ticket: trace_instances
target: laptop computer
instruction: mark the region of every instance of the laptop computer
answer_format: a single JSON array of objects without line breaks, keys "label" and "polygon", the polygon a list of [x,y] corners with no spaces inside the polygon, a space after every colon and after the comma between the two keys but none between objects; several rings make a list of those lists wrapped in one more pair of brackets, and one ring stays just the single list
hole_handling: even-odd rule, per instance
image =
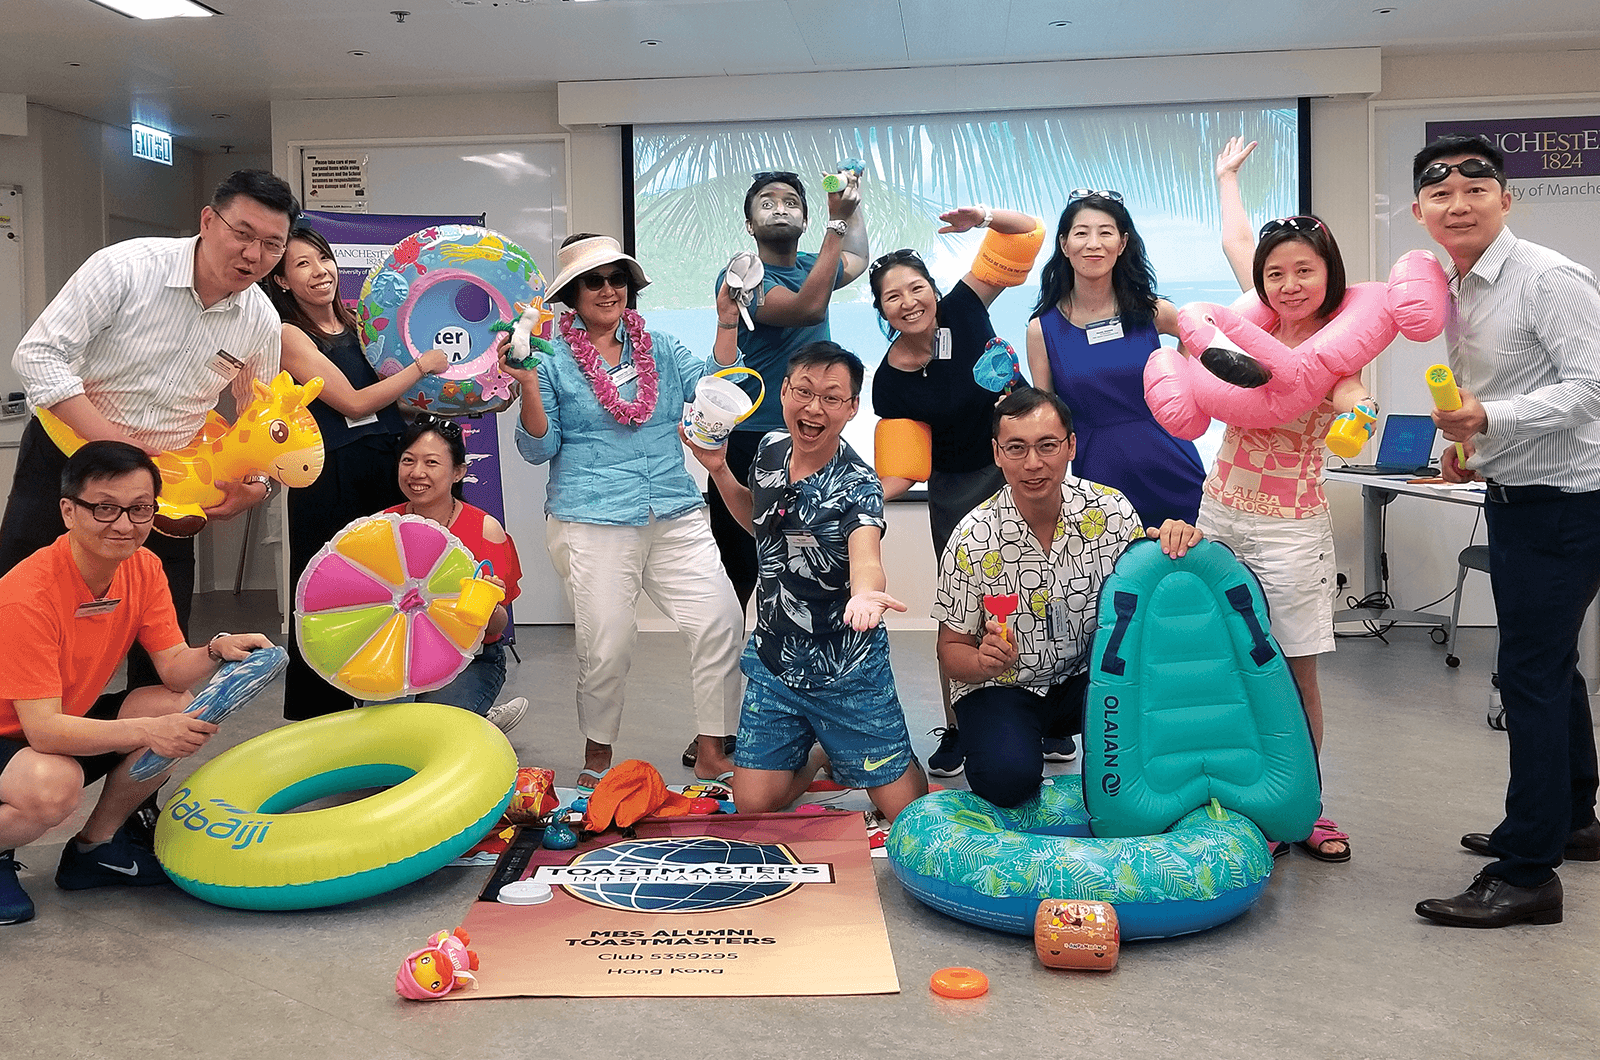
[{"label": "laptop computer", "polygon": [[1430,475],[1438,472],[1430,465],[1438,430],[1430,415],[1423,414],[1392,414],[1385,416],[1376,463],[1366,465],[1349,464],[1329,469],[1358,474],[1383,475]]}]

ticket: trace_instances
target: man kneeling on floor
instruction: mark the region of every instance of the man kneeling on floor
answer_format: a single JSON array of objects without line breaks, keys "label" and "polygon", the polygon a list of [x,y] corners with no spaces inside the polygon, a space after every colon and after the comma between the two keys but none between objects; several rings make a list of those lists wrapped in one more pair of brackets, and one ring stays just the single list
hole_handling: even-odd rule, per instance
[{"label": "man kneeling on floor", "polygon": [[[932,617],[939,622],[937,654],[952,684],[952,701],[961,731],[971,791],[1000,806],[1015,807],[1036,793],[1041,781],[1044,739],[1067,740],[1081,732],[1088,681],[1088,654],[1096,628],[1100,587],[1127,545],[1146,536],[1159,539],[1165,553],[1178,558],[1202,538],[1195,526],[1173,519],[1158,529],[1143,530],[1133,506],[1119,491],[1066,474],[1076,449],[1070,410],[1056,395],[1024,386],[999,402],[993,414],[993,448],[1007,485],[957,523],[943,557]],[[984,596],[1018,595],[1016,613],[1004,624],[986,614]]]},{"label": "man kneeling on floor", "polygon": [[826,762],[838,783],[866,789],[875,807],[887,821],[927,790],[926,777],[913,754],[889,661],[887,634],[880,623],[886,609],[905,611],[905,606],[887,595],[881,557],[883,494],[877,475],[839,435],[858,410],[864,370],[861,360],[831,341],[820,341],[801,347],[789,360],[780,398],[786,430],[770,432],[760,442],[746,486],[727,467],[726,450],[691,448],[739,523],[755,536],[758,559],[757,626],[740,662],[747,681],[735,753],[734,797],[740,813],[773,812],[796,802]]},{"label": "man kneeling on floor", "polygon": [[[218,726],[181,713],[192,698],[187,689],[210,677],[223,660],[236,660],[272,642],[260,633],[218,635],[204,648],[184,644],[160,560],[141,547],[151,530],[160,479],[157,467],[141,449],[123,442],[95,441],[76,452],[63,468],[60,505],[67,532],[0,578],[0,635],[6,647],[0,658],[0,924],[23,922],[34,916],[34,905],[18,882],[16,851],[72,817],[85,786],[105,776],[102,794],[75,839],[66,843],[56,875],[57,885],[69,891],[114,884],[159,884],[168,880],[151,850],[131,838],[124,824],[139,804],[165,781],[167,773],[136,783],[128,775],[138,753],[148,748],[165,757],[184,758],[200,750]],[[164,684],[100,695],[136,639],[148,652]]]}]

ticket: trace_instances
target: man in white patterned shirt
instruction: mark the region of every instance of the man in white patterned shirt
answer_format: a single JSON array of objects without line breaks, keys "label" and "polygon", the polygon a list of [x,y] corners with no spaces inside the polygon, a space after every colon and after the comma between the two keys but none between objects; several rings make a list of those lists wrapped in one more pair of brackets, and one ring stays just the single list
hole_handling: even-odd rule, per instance
[{"label": "man in white patterned shirt", "polygon": [[[936,651],[952,685],[952,700],[962,736],[971,791],[1001,806],[1016,806],[1036,792],[1042,776],[1044,738],[1069,738],[1081,732],[1088,673],[1088,654],[1097,625],[1095,610],[1101,585],[1127,545],[1144,536],[1160,539],[1164,552],[1179,557],[1202,538],[1195,526],[1168,519],[1159,530],[1142,528],[1132,504],[1119,491],[1066,474],[1076,449],[1070,410],[1056,395],[1023,386],[997,404],[993,424],[995,456],[1008,484],[958,523],[943,557],[932,617],[940,623]],[[1003,624],[985,613],[984,597],[1017,594],[1016,612]]]},{"label": "man in white patterned shirt", "polygon": [[[48,408],[86,439],[127,441],[152,454],[189,445],[224,388],[231,387],[242,408],[252,379],[269,382],[279,369],[281,323],[258,283],[278,261],[300,207],[287,183],[265,171],[238,171],[225,180],[202,212],[198,237],[133,239],[97,251],[75,272],[25,335],[12,360],[33,406]],[[59,506],[60,475],[66,460],[34,418],[24,433],[0,534],[0,575],[65,532]],[[181,630],[187,631],[194,576],[194,541],[151,535],[146,545],[163,560]],[[220,483],[226,498],[207,514],[224,520],[262,501],[269,494],[266,480]],[[136,650],[128,667],[130,688],[161,683],[146,655]]]},{"label": "man in white patterned shirt", "polygon": [[1508,729],[1510,764],[1505,817],[1492,833],[1469,833],[1460,839],[1464,848],[1495,858],[1459,896],[1419,902],[1417,914],[1445,925],[1485,928],[1562,921],[1563,887],[1554,870],[1562,861],[1600,861],[1600,823],[1596,823],[1597,761],[1586,681],[1577,668],[1577,642],[1586,611],[1600,589],[1600,291],[1592,271],[1544,247],[1516,238],[1504,222],[1511,206],[1503,155],[1483,137],[1442,137],[1413,158],[1414,214],[1451,259],[1452,312],[1447,324],[1450,363],[1460,388],[1461,408],[1433,415],[1452,445],[1445,450],[1441,468],[1446,480],[1486,479],[1485,519],[1489,536],[1490,574],[1499,628],[1498,670]]}]

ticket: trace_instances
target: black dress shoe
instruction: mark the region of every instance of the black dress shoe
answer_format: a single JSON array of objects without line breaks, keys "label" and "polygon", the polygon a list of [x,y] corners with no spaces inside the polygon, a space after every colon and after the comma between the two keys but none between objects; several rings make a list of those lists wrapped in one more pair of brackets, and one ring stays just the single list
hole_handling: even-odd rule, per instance
[{"label": "black dress shoe", "polygon": [[1542,925],[1560,923],[1562,919],[1563,891],[1559,877],[1553,874],[1550,880],[1538,887],[1520,887],[1481,872],[1466,891],[1452,898],[1424,900],[1416,905],[1418,915],[1442,924],[1475,928],[1497,928],[1519,923]]},{"label": "black dress shoe", "polygon": [[[1568,861],[1600,861],[1600,820],[1571,832],[1564,848],[1564,859]],[[1485,833],[1468,833],[1460,838],[1461,846],[1474,853],[1486,856],[1496,856],[1489,847],[1490,835]]]}]

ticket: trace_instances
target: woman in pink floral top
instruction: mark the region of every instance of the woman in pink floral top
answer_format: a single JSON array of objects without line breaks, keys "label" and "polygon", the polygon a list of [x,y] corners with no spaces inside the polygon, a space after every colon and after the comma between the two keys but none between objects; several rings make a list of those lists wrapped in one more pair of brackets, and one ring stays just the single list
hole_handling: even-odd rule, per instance
[{"label": "woman in pink floral top", "polygon": [[[1320,752],[1324,729],[1316,655],[1334,649],[1332,610],[1335,567],[1332,527],[1322,483],[1324,437],[1336,417],[1360,405],[1376,410],[1358,375],[1339,380],[1320,406],[1290,422],[1271,428],[1244,429],[1229,424],[1215,463],[1204,484],[1198,524],[1205,535],[1228,545],[1259,577],[1272,614],[1272,630],[1287,659],[1302,696],[1313,739]],[[1216,168],[1223,220],[1223,247],[1243,290],[1253,290],[1278,317],[1270,333],[1290,349],[1299,346],[1326,325],[1347,292],[1344,266],[1335,239],[1320,219],[1308,215],[1269,221],[1254,239],[1239,189],[1236,173],[1256,145],[1233,137],[1218,156]],[[1335,862],[1350,860],[1349,837],[1327,818],[1321,818],[1308,839],[1296,844],[1316,859]],[[1285,844],[1274,844],[1274,856],[1288,852]]]}]

